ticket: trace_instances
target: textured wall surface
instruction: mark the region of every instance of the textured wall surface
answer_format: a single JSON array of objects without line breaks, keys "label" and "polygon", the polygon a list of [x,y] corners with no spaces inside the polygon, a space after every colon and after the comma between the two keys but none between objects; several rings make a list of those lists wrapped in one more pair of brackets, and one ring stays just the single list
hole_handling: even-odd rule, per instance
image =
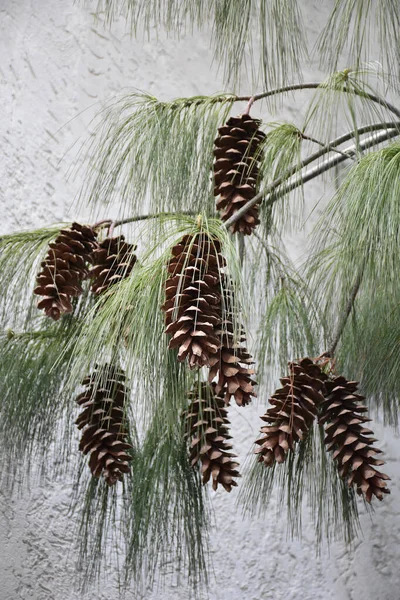
[{"label": "textured wall surface", "polygon": [[[136,87],[164,98],[223,90],[222,80],[209,67],[212,58],[206,36],[195,36],[178,42],[161,37],[158,41],[133,42],[126,33],[122,22],[110,32],[95,24],[89,11],[71,0],[0,0],[0,130],[1,150],[0,173],[0,233],[64,220],[77,213],[71,205],[81,186],[81,175],[67,177],[71,166],[75,164],[80,143],[88,134],[91,119],[104,102],[125,88]],[[292,542],[286,539],[284,518],[277,518],[273,505],[267,518],[243,521],[235,507],[235,494],[213,494],[217,525],[212,542],[216,577],[210,593],[211,600],[371,600],[396,600],[400,598],[400,462],[400,440],[392,432],[377,425],[376,432],[388,459],[387,472],[392,478],[392,495],[377,507],[373,521],[363,517],[364,538],[358,541],[352,554],[338,543],[316,556],[313,530],[306,522],[304,540]],[[68,506],[71,490],[71,482],[58,483],[50,480],[11,499],[4,491],[0,498],[0,600],[60,600],[117,599],[118,595],[112,576],[100,590],[83,595],[73,590],[74,564],[72,534],[68,526]],[[236,446],[244,455],[258,427],[258,416],[264,408],[258,407],[242,412],[231,409]],[[323,14],[334,1],[303,1],[311,39],[319,32]],[[188,596],[184,587],[177,586],[145,597],[185,600]],[[286,102],[279,118],[291,120],[304,100],[302,96],[299,105]],[[316,68],[304,73],[304,79],[316,80]],[[320,190],[317,185],[307,191],[316,198]],[[137,597],[133,589],[125,596],[130,600]],[[298,250],[298,242],[293,242],[292,251]]]}]

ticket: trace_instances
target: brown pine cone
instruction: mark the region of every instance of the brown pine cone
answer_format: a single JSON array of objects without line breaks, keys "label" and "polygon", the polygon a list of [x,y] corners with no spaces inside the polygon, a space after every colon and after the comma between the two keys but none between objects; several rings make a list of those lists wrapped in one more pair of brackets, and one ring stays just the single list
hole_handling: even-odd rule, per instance
[{"label": "brown pine cone", "polygon": [[44,297],[38,303],[37,307],[44,310],[46,315],[57,321],[63,314],[72,312],[71,298],[79,296],[82,292],[82,283],[88,274],[88,263],[92,263],[92,253],[96,245],[96,234],[91,227],[73,223],[71,228],[61,230],[55,241],[49,244],[49,250],[45,259],[41,264],[42,269],[37,277],[37,286],[33,293]]},{"label": "brown pine cone", "polygon": [[127,243],[123,235],[117,237],[104,239],[93,252],[94,262],[94,266],[90,272],[90,277],[94,279],[91,288],[96,295],[99,295],[115,284],[129,276],[137,260],[137,258],[134,252],[138,246]]},{"label": "brown pine cone", "polygon": [[165,314],[166,328],[164,332],[172,336],[168,347],[178,349],[178,360],[182,361],[187,358],[188,364],[191,369],[210,365],[210,357],[216,353],[220,347],[220,340],[216,332],[221,322],[221,296],[220,269],[226,264],[220,253],[220,245],[218,241],[210,238],[206,233],[199,233],[194,235],[185,235],[181,241],[172,249],[172,258],[168,266],[169,275],[166,282],[166,300],[162,307]]},{"label": "brown pine cone", "polygon": [[87,389],[76,398],[77,404],[81,406],[83,410],[76,421],[77,428],[83,430],[79,448],[85,455],[90,453],[89,466],[94,477],[98,477],[102,475],[109,486],[114,485],[123,478],[123,474],[130,471],[129,463],[132,459],[131,453],[127,452],[133,448],[127,441],[128,433],[125,414],[127,397],[127,390],[125,386],[125,375],[122,370],[112,365],[105,364],[101,367],[97,366],[93,373],[84,379],[82,383]]},{"label": "brown pine cone", "polygon": [[289,450],[294,451],[296,443],[305,438],[316,416],[318,408],[324,401],[324,381],[326,377],[317,364],[307,357],[300,361],[289,363],[289,375],[281,380],[283,387],[277,390],[270,399],[271,406],[261,419],[269,424],[260,429],[264,436],[255,441],[260,447],[254,452],[259,455],[258,460],[268,467],[276,463],[284,463]]},{"label": "brown pine cone", "polygon": [[235,479],[241,476],[236,468],[240,465],[235,461],[236,455],[230,452],[233,448],[228,441],[232,437],[228,434],[229,422],[223,398],[215,393],[215,385],[210,385],[202,382],[200,389],[196,387],[189,395],[190,404],[187,411],[183,412],[183,417],[186,421],[187,436],[190,440],[190,458],[192,467],[201,462],[202,481],[204,486],[211,478],[213,490],[217,490],[219,484],[223,486],[226,491],[230,492],[233,487],[238,485]]},{"label": "brown pine cone", "polygon": [[326,399],[322,405],[319,422],[325,425],[326,434],[325,441],[327,449],[333,453],[333,457],[337,463],[340,476],[348,483],[349,487],[354,485],[358,494],[364,496],[366,501],[370,503],[373,495],[382,501],[384,494],[391,493],[385,482],[391,478],[374,468],[383,464],[385,462],[374,457],[382,452],[372,446],[376,439],[371,437],[374,433],[363,425],[371,420],[363,415],[367,412],[367,408],[363,403],[365,398],[357,393],[358,383],[353,381],[348,381],[341,376],[325,383],[326,391]]},{"label": "brown pine cone", "polygon": [[[254,119],[246,114],[235,117],[231,117],[225,125],[219,128],[219,133],[214,143],[215,149],[214,178],[215,184],[214,195],[219,197],[216,205],[221,215],[221,219],[225,221],[235,214],[239,209],[257,194],[257,182],[261,157],[261,144],[265,138],[265,134],[259,129],[260,121]],[[259,209],[258,204],[251,208],[231,227],[231,231],[249,235],[259,223],[258,213]]]}]

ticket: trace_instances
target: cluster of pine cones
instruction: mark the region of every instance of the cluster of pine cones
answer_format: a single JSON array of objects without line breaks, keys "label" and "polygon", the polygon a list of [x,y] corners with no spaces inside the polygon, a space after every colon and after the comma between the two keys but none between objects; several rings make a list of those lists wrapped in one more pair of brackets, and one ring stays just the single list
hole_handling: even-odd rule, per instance
[{"label": "cluster of pine cones", "polygon": [[[82,283],[87,279],[92,279],[91,290],[97,297],[129,275],[136,262],[135,246],[126,242],[123,236],[109,237],[98,243],[96,231],[89,226],[73,223],[71,227],[61,230],[54,242],[50,243],[48,252],[37,278],[37,286],[34,290],[35,294],[41,297],[38,303],[38,308],[43,309],[46,315],[57,321],[64,314],[72,312],[73,308],[72,300],[83,293]],[[132,459],[132,445],[128,442],[129,436],[126,415],[126,402],[128,395],[125,385],[125,377],[123,371],[115,365],[106,365],[96,366],[93,372],[82,381],[86,389],[77,397],[76,402],[83,410],[76,422],[78,429],[83,429],[79,449],[85,454],[90,453],[89,466],[93,475],[97,477],[103,476],[107,484],[111,486],[121,479],[129,470],[129,463]]]},{"label": "cluster of pine cones", "polygon": [[368,409],[363,403],[365,398],[357,393],[358,383],[346,380],[343,376],[329,377],[317,363],[307,357],[297,362],[289,363],[289,375],[281,379],[282,387],[275,391],[269,401],[271,405],[261,419],[268,424],[260,428],[263,436],[256,441],[258,460],[268,467],[285,461],[289,452],[294,452],[297,444],[305,438],[315,420],[325,427],[325,443],[327,450],[333,453],[333,458],[337,464],[340,477],[346,481],[349,487],[354,487],[359,495],[363,495],[368,503],[374,496],[381,500],[389,491],[386,482],[390,477],[378,471],[375,467],[385,463],[374,457],[382,452],[373,446],[376,439],[371,437],[374,433],[363,425],[370,420],[364,415]]},{"label": "cluster of pine cones", "polygon": [[86,278],[93,278],[91,289],[95,295],[99,295],[116,283],[129,275],[136,261],[136,257],[134,253],[136,246],[126,243],[123,235],[98,242],[95,230],[89,226],[73,223],[70,228],[61,230],[55,241],[49,244],[49,250],[45,259],[41,264],[41,270],[37,278],[37,286],[34,290],[35,294],[42,297],[38,303],[38,308],[44,310],[46,315],[57,321],[64,314],[72,312],[72,298],[79,296],[83,293],[82,284]]},{"label": "cluster of pine cones", "polygon": [[[188,395],[188,407],[182,414],[192,467],[200,465],[203,484],[211,480],[214,491],[220,485],[229,493],[240,475],[230,441],[227,407],[232,399],[241,407],[247,406],[256,395],[252,356],[247,352],[245,332],[238,318],[240,311],[236,305],[232,283],[229,279],[219,240],[204,232],[199,225],[197,232],[186,235],[173,247],[167,269],[163,309],[165,316],[166,334],[170,336],[169,347],[177,352],[177,360],[187,362],[189,369],[208,369],[208,378],[197,385]],[[339,475],[370,503],[373,496],[382,499],[387,492],[386,476],[375,468],[384,462],[374,457],[381,452],[373,446],[372,430],[363,427],[368,420],[362,396],[357,393],[357,383],[326,374],[318,362],[306,358],[289,364],[289,375],[281,379],[282,386],[270,398],[270,406],[263,418],[262,437],[256,441],[258,460],[268,467],[284,462],[289,452],[295,452],[297,444],[305,438],[316,419],[326,429],[325,444],[337,463]],[[40,296],[38,307],[54,320],[73,310],[72,299],[82,294],[82,282],[92,278],[91,290],[97,297],[130,274],[136,262],[135,246],[126,242],[123,236],[109,237],[99,243],[94,228],[73,223],[71,227],[60,231],[41,266],[34,293]],[[75,400],[83,409],[75,424],[83,431],[79,448],[85,454],[90,453],[89,466],[95,478],[102,475],[108,485],[113,485],[129,472],[132,453],[126,416],[127,391],[124,372],[117,365],[105,364],[96,368],[82,383],[86,388]],[[257,193],[257,183],[265,135],[259,128],[260,122],[245,114],[231,118],[219,130],[214,146],[214,177],[217,206],[222,221],[231,220]],[[249,236],[259,223],[259,203],[255,203],[230,225],[231,232]]]},{"label": "cluster of pine cones", "polygon": [[228,492],[237,484],[234,478],[238,477],[237,463],[231,449],[226,408],[232,397],[238,406],[246,406],[255,395],[252,365],[253,361],[245,346],[245,336],[242,326],[236,322],[237,316],[235,309],[232,285],[226,274],[226,261],[221,252],[221,242],[202,231],[191,235],[186,235],[172,249],[172,255],[168,265],[168,276],[166,282],[166,300],[162,307],[165,314],[166,332],[170,337],[169,348],[177,350],[178,361],[187,361],[190,369],[208,368],[208,379],[189,393],[189,408],[184,414],[186,421],[186,434],[190,441],[191,464],[201,463],[202,478],[205,485],[211,477],[214,490],[221,484]]}]

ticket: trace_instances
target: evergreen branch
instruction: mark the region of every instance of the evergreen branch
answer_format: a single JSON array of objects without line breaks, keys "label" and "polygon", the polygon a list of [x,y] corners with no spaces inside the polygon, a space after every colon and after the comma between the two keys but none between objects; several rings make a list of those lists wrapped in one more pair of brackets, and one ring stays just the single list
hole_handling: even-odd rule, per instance
[{"label": "evergreen branch", "polygon": [[[319,82],[297,83],[279,87],[258,94],[250,95],[245,95],[225,94],[216,96],[212,98],[206,97],[195,97],[185,99],[185,107],[194,106],[198,106],[206,101],[211,104],[232,102],[233,103],[240,102],[249,102],[244,112],[248,112],[252,105],[256,102],[273,96],[287,93],[293,91],[317,89],[325,89],[326,82],[321,81]],[[346,94],[352,94],[366,99],[383,107],[400,119],[400,110],[384,98],[376,94],[366,92],[352,88],[345,88],[338,90]],[[173,107],[173,103],[170,105]]]},{"label": "evergreen branch", "polygon": [[[335,166],[348,159],[348,155],[352,154],[356,155],[357,151],[366,149],[396,136],[400,135],[399,129],[387,129],[379,135],[371,136],[359,144],[346,149],[344,155],[337,156],[327,159],[320,165],[309,171],[274,194],[274,193],[288,178],[325,154],[331,152],[332,148],[350,137],[354,137],[364,128],[360,128],[357,132],[353,132],[340,137],[306,159],[305,158],[299,166],[294,167],[269,185],[250,200],[229,219],[224,224],[228,228],[241,218],[248,210],[261,201],[268,205],[274,204],[278,199],[305,183],[311,180]],[[368,128],[364,131],[372,130]]]},{"label": "evergreen branch", "polygon": [[[362,142],[360,146],[363,150],[399,134],[400,122],[392,121],[367,125],[342,135],[325,145],[318,141],[300,132],[300,136],[322,146],[320,150],[303,159],[299,164],[289,168],[284,174],[279,177],[247,203],[225,224],[227,228],[237,220],[261,199],[267,199],[264,205],[271,205],[280,198],[301,185],[314,178],[345,160],[356,157],[356,147],[354,146],[345,151],[336,150],[338,146],[355,137],[370,132],[384,130],[381,136],[372,136]],[[98,222],[92,227],[107,227],[112,223],[114,227],[150,219],[174,218],[180,215],[194,216],[196,211],[181,211],[177,212],[154,212],[149,214],[137,215],[117,220],[107,219]],[[277,193],[273,194],[279,187],[293,175],[330,152],[337,152],[340,156],[329,159],[316,168],[306,173],[300,178],[289,184]],[[268,199],[266,198],[274,194]]]},{"label": "evergreen branch", "polygon": [[[279,94],[297,90],[318,89],[323,89],[324,83],[326,82],[311,82],[309,83],[299,83],[281,87],[254,95],[253,98],[253,102],[267,98]],[[342,88],[340,91],[344,93],[351,94],[362,97],[383,107],[395,115],[400,119],[400,109],[397,109],[395,106],[376,94],[350,89]],[[249,101],[252,97],[250,96],[235,96],[235,102],[240,101]]]},{"label": "evergreen branch", "polygon": [[333,335],[331,344],[326,354],[328,357],[333,357],[350,315],[353,309],[356,298],[359,291],[363,276],[363,272],[361,271],[358,276],[351,291],[351,293],[344,311],[339,320],[336,330]]},{"label": "evergreen branch", "polygon": [[400,143],[396,142],[363,156],[357,165],[350,170],[316,227],[312,246],[318,249],[308,271],[308,279],[326,320],[326,330],[333,334],[327,346],[329,352],[333,352],[341,370],[360,380],[364,391],[375,405],[383,406],[385,419],[391,423],[396,422],[398,412],[399,384],[399,305],[400,289],[397,278],[393,276],[398,264],[399,208],[398,195],[399,185]]},{"label": "evergreen branch", "polygon": [[[311,136],[301,133],[301,137],[305,140],[306,140],[310,141],[324,149],[326,147],[326,146],[327,145]],[[356,159],[353,155],[347,154],[339,149],[338,149],[333,146],[331,146],[332,153],[333,152],[335,152],[342,155],[343,156],[352,160],[356,160]]]}]

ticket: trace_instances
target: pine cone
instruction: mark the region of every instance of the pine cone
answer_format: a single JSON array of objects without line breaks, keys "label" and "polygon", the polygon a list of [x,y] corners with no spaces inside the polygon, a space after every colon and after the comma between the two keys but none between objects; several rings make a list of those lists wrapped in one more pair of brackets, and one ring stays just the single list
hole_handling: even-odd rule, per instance
[{"label": "pine cone", "polygon": [[246,340],[242,326],[239,332],[235,331],[234,305],[232,289],[224,284],[224,300],[225,318],[217,332],[221,340],[221,347],[217,354],[210,359],[209,383],[217,377],[217,381],[215,390],[218,395],[223,391],[225,404],[228,405],[232,396],[238,406],[247,406],[256,395],[254,388],[256,382],[251,378],[255,371],[248,366],[254,364],[254,361],[244,345]]},{"label": "pine cone", "polygon": [[94,279],[91,289],[98,296],[115,284],[129,276],[136,262],[137,258],[134,252],[137,246],[127,243],[123,235],[117,237],[104,239],[93,252],[94,260],[94,266],[90,272],[90,276]]},{"label": "pine cone", "polygon": [[371,502],[373,494],[381,501],[384,494],[390,493],[385,481],[391,479],[386,475],[379,472],[373,467],[383,465],[384,461],[376,459],[374,455],[382,453],[379,449],[372,447],[375,439],[371,430],[364,427],[364,423],[369,422],[369,418],[362,415],[367,412],[367,407],[361,403],[366,399],[357,393],[358,382],[348,381],[341,376],[325,383],[326,391],[326,399],[321,408],[320,424],[325,424],[326,437],[325,442],[328,450],[333,452],[333,457],[337,462],[340,476],[348,483],[349,487],[355,484],[357,493],[364,496],[367,502]]},{"label": "pine cone", "polygon": [[[219,128],[219,134],[214,143],[215,149],[214,178],[215,184],[214,195],[219,197],[216,207],[221,213],[221,219],[225,221],[235,214],[240,208],[256,195],[256,190],[261,154],[261,143],[265,138],[265,134],[258,128],[261,121],[253,119],[249,115],[245,114],[237,117],[231,117],[225,125]],[[232,233],[239,232],[248,236],[259,223],[258,213],[259,209],[257,203],[243,215],[231,228]]]},{"label": "pine cone", "polygon": [[49,244],[49,250],[45,260],[41,264],[42,269],[37,278],[37,286],[33,293],[44,297],[38,303],[37,307],[44,310],[46,315],[55,320],[59,319],[62,314],[72,312],[71,298],[79,296],[82,292],[81,284],[88,274],[87,263],[92,262],[92,252],[96,245],[96,234],[91,227],[73,223],[70,229],[62,229],[55,241]]},{"label": "pine cone", "polygon": [[166,284],[166,301],[161,309],[165,312],[166,332],[172,336],[169,344],[169,348],[178,348],[178,360],[182,361],[187,358],[191,369],[210,365],[210,357],[216,353],[220,347],[220,340],[216,332],[221,323],[221,298],[220,269],[226,264],[220,253],[220,245],[218,240],[212,239],[205,233],[200,233],[195,235],[185,235],[181,241],[172,250],[173,257],[168,266],[169,275]]},{"label": "pine cone", "polygon": [[210,385],[202,382],[200,389],[196,389],[189,394],[190,403],[187,411],[183,412],[183,417],[186,421],[187,431],[187,436],[190,440],[190,459],[193,467],[200,461],[201,465],[202,481],[204,486],[212,478],[212,488],[216,491],[220,483],[228,493],[237,483],[234,478],[241,477],[236,468],[240,465],[235,461],[236,455],[230,452],[232,446],[228,441],[231,437],[228,432],[229,423],[223,397],[215,393],[215,385]]},{"label": "pine cone", "polygon": [[265,466],[272,466],[275,462],[283,464],[289,450],[293,451],[296,443],[304,439],[317,414],[317,409],[323,402],[324,381],[327,377],[322,372],[319,366],[308,358],[304,358],[300,361],[289,363],[290,376],[280,379],[283,387],[277,390],[270,399],[272,406],[261,419],[270,424],[260,429],[264,436],[255,442],[260,446],[255,452],[259,457],[259,462],[264,462]]},{"label": "pine cone", "polygon": [[102,476],[110,487],[123,478],[123,474],[130,471],[129,463],[133,458],[128,452],[132,447],[127,441],[128,434],[125,415],[125,405],[127,398],[127,390],[125,386],[125,376],[122,370],[112,365],[106,364],[102,367],[97,366],[93,373],[84,379],[82,383],[87,389],[77,397],[76,402],[84,409],[76,421],[77,428],[83,430],[79,448],[85,455],[90,452],[89,466],[94,477]]}]

